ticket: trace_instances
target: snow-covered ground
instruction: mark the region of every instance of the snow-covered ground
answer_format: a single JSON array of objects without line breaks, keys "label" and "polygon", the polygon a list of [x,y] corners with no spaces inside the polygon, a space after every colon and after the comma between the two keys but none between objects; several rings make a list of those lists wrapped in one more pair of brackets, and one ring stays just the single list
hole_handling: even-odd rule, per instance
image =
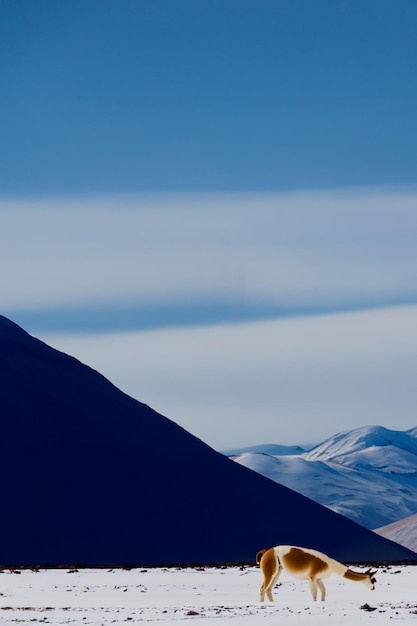
[{"label": "snow-covered ground", "polygon": [[352,583],[334,575],[326,581],[327,601],[314,603],[311,599],[308,583],[291,578],[284,572],[279,586],[274,589],[275,603],[260,604],[257,598],[262,575],[257,567],[249,567],[165,569],[161,568],[123,570],[119,569],[41,570],[37,572],[26,570],[13,573],[5,569],[0,576],[0,624],[60,624],[115,625],[131,623],[157,623],[198,622],[220,626],[228,622],[246,626],[275,625],[284,617],[286,624],[300,625],[304,624],[367,623],[390,624],[394,621],[415,623],[417,618],[417,566],[394,566],[382,567],[377,574],[376,590],[372,592],[360,583]]}]

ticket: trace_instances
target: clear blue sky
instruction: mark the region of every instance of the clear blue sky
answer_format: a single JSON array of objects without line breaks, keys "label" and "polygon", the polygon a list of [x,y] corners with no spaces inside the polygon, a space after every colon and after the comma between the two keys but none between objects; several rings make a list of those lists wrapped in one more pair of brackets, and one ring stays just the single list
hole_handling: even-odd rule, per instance
[{"label": "clear blue sky", "polygon": [[272,190],[416,183],[417,21],[416,0],[70,0],[0,0],[0,137],[0,191],[6,195],[94,192],[197,190]]},{"label": "clear blue sky", "polygon": [[156,408],[218,448],[267,442],[308,444],[345,428],[374,423],[400,428],[415,427],[417,348],[413,335],[417,326],[417,0],[0,0],[0,311],[37,336],[94,366],[128,393]]}]

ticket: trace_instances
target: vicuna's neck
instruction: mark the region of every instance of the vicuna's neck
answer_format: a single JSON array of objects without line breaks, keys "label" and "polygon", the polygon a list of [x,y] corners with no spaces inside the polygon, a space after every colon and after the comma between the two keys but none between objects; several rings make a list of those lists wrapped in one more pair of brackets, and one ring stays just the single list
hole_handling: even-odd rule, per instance
[{"label": "vicuna's neck", "polygon": [[359,582],[364,582],[369,578],[368,574],[364,574],[352,571],[353,570],[347,569],[345,573],[344,574],[344,578],[354,581]]}]

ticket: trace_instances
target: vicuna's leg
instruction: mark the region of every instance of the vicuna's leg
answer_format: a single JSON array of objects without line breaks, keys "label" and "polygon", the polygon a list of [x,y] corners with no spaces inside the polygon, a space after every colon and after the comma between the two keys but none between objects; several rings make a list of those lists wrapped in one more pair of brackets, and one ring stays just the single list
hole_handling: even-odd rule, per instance
[{"label": "vicuna's leg", "polygon": [[265,598],[265,592],[270,602],[273,602],[272,589],[279,575],[279,571],[278,574],[274,573],[269,575],[264,573],[264,580],[260,588],[260,602],[264,602]]},{"label": "vicuna's leg", "polygon": [[317,579],[317,584],[321,592],[321,601],[324,601],[326,596],[326,589],[322,581],[323,580]]},{"label": "vicuna's leg", "polygon": [[281,568],[273,549],[269,549],[262,557],[260,564],[261,569],[264,579],[260,589],[260,601],[263,602],[265,598],[265,593],[270,601],[273,602],[272,589],[280,574]]},{"label": "vicuna's leg", "polygon": [[314,601],[318,600],[317,599],[317,581],[313,579],[309,578],[310,589],[312,594],[313,600]]},{"label": "vicuna's leg", "polygon": [[265,590],[268,598],[270,602],[273,602],[272,590],[276,583],[281,573],[282,569],[282,568],[278,566],[277,571],[266,587]]},{"label": "vicuna's leg", "polygon": [[265,596],[265,580],[264,580],[261,585],[260,590],[260,602],[264,602]]}]

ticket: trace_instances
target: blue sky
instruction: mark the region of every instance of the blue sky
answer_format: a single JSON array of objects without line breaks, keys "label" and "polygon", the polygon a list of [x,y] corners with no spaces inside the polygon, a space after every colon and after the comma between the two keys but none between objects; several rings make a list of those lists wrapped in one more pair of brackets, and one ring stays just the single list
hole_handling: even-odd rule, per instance
[{"label": "blue sky", "polygon": [[122,389],[159,410],[218,448],[267,442],[296,443],[315,441],[342,429],[372,423],[401,428],[415,426],[416,393],[408,372],[417,364],[417,348],[409,336],[417,320],[417,169],[416,165],[417,125],[417,4],[412,0],[328,0],[75,0],[69,3],[46,0],[0,0],[0,247],[2,312],[32,333],[99,369]]},{"label": "blue sky", "polygon": [[4,194],[21,195],[60,193],[195,190],[277,190],[387,184],[412,184],[416,183],[415,152],[417,137],[415,117],[417,54],[416,28],[417,10],[415,0],[315,0],[74,0],[70,3],[51,0],[2,0],[0,4],[0,51],[2,94],[0,109],[2,145],[0,184]]}]

